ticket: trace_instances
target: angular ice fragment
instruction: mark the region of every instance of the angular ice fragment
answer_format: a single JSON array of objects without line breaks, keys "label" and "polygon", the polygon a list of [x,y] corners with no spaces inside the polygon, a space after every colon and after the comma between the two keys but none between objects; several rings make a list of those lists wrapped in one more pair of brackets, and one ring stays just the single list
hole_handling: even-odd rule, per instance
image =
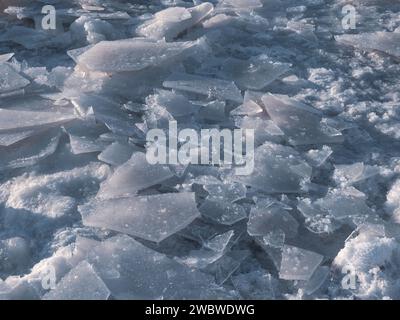
[{"label": "angular ice fragment", "polygon": [[14,53],[9,53],[7,54],[1,54],[0,57],[0,64],[1,64],[8,61],[9,60],[14,56]]},{"label": "angular ice fragment", "polygon": [[65,123],[72,120],[77,117],[72,113],[54,112],[42,112],[28,111],[18,110],[0,109],[0,133],[13,130],[30,129],[46,126],[51,126]]},{"label": "angular ice fragment", "polygon": [[301,157],[299,153],[290,147],[270,143],[266,143],[255,149],[255,155],[254,172],[248,176],[235,176],[233,171],[229,179],[245,184],[267,193],[299,193],[304,192],[304,183],[310,181],[312,169]]},{"label": "angular ice fragment", "polygon": [[378,167],[371,166],[365,165],[361,162],[360,162],[349,165],[335,165],[335,169],[334,173],[333,178],[337,183],[344,186],[351,185],[355,183],[372,177],[379,174],[380,171]]},{"label": "angular ice fragment", "polygon": [[202,204],[199,209],[202,215],[218,223],[226,225],[232,225],[241,220],[245,219],[247,216],[245,209],[241,205],[233,203],[226,201],[215,200],[211,198],[207,198]]},{"label": "angular ice fragment", "polygon": [[35,164],[41,160],[48,157],[56,151],[61,135],[60,129],[51,129],[23,140],[8,147],[0,147],[0,170],[20,168],[30,166]]},{"label": "angular ice fragment", "polygon": [[244,184],[239,183],[235,183],[224,182],[220,183],[211,183],[204,185],[204,189],[209,193],[208,199],[213,200],[225,201],[234,202],[245,198],[247,189]]},{"label": "angular ice fragment", "polygon": [[244,102],[240,91],[232,81],[228,81],[214,78],[209,78],[195,75],[179,73],[174,73],[164,81],[163,86],[167,88],[191,92],[204,95],[211,98],[215,98],[221,100],[227,100],[240,103]]},{"label": "angular ice fragment", "polygon": [[24,130],[20,131],[7,133],[0,133],[0,146],[2,146],[6,147],[23,140],[38,133],[38,130]]},{"label": "angular ice fragment", "polygon": [[259,105],[259,100],[257,99],[257,95],[250,91],[246,91],[244,96],[244,100],[243,104],[230,112],[230,115],[235,116],[241,116],[239,115],[246,116],[244,115],[251,116],[258,115],[263,112],[263,108]]},{"label": "angular ice fragment", "polygon": [[204,247],[198,250],[192,250],[189,255],[177,260],[187,266],[193,268],[202,269],[220,259],[224,255],[229,243],[234,235],[234,231],[232,230],[223,234],[215,236],[215,237],[207,241],[204,245]]},{"label": "angular ice fragment", "polygon": [[275,204],[270,205],[265,207],[258,203],[257,206],[252,208],[250,212],[247,229],[249,234],[252,236],[267,236],[271,233],[278,230],[282,230],[285,234],[285,238],[292,238],[296,237],[299,226],[299,224],[296,219],[293,218],[292,215],[285,210],[279,205]]},{"label": "angular ice fragment", "polygon": [[260,0],[222,0],[221,4],[225,6],[230,6],[235,8],[251,9],[260,8],[264,5],[263,4]]},{"label": "angular ice fragment", "polygon": [[188,115],[192,114],[200,108],[194,105],[189,99],[184,96],[173,91],[161,90],[157,90],[155,94],[146,98],[146,102],[149,108],[154,108],[155,105],[165,108],[172,116],[177,117]]},{"label": "angular ice fragment", "polygon": [[[115,298],[120,299],[208,299],[216,297],[213,286],[214,282],[211,276],[209,276],[199,271],[190,269],[169,258],[166,256],[146,247],[133,239],[125,235],[120,235],[106,240],[91,250],[88,255],[87,260],[94,265],[99,275],[106,284]],[[120,274],[116,278],[115,274]]]},{"label": "angular ice fragment", "polygon": [[0,93],[2,93],[14,91],[22,88],[25,87],[30,84],[30,81],[26,79],[17,73],[12,67],[7,64],[3,63],[0,63],[0,72],[1,76],[0,81]]},{"label": "angular ice fragment", "polygon": [[291,99],[285,96],[280,96],[269,94],[267,94],[261,97],[267,112],[274,122],[285,134],[288,138],[290,144],[295,145],[320,144],[325,143],[338,143],[343,142],[343,137],[340,131],[335,130],[322,121],[322,115],[318,110]]},{"label": "angular ice fragment", "polygon": [[328,277],[330,272],[330,268],[326,266],[319,266],[315,271],[314,273],[308,281],[303,287],[304,291],[307,295],[310,295],[317,291],[324,283]]},{"label": "angular ice fragment", "polygon": [[165,38],[167,41],[171,41],[183,32],[197,24],[211,13],[213,9],[213,5],[207,2],[191,8],[173,7],[160,11],[155,14],[154,18],[137,27],[137,31],[139,35],[156,39],[161,39]]},{"label": "angular ice fragment", "polygon": [[314,272],[323,260],[323,256],[317,253],[300,248],[292,246],[285,245],[283,248],[281,266],[279,273],[280,279],[289,280],[304,280],[308,281],[310,279]]},{"label": "angular ice fragment", "polygon": [[126,162],[131,158],[134,151],[138,151],[139,148],[136,148],[129,144],[116,141],[104,149],[98,156],[99,160],[104,162],[115,166],[119,166]]},{"label": "angular ice fragment", "polygon": [[101,184],[99,192],[97,196],[103,199],[112,198],[135,194],[139,191],[160,183],[173,176],[173,174],[168,166],[158,165],[152,165],[147,162],[146,155],[140,152],[135,152],[128,161],[116,169],[114,173],[111,177]]},{"label": "angular ice fragment", "polygon": [[110,297],[110,292],[107,287],[90,264],[86,261],[83,261],[74,268],[66,275],[62,279],[57,285],[56,287],[43,296],[43,300],[106,300]]},{"label": "angular ice fragment", "polygon": [[253,58],[247,61],[230,58],[227,59],[222,66],[222,75],[227,78],[233,80],[239,87],[254,90],[261,90],[269,84],[280,77],[283,74],[288,71],[291,66],[290,64],[271,61],[268,56],[262,55]]},{"label": "angular ice fragment", "polygon": [[400,49],[399,45],[400,39],[400,33],[396,32],[381,32],[366,33],[360,34],[347,34],[335,36],[335,40],[343,44],[353,46],[359,49],[369,51],[380,51],[396,57],[400,57]]},{"label": "angular ice fragment", "polygon": [[103,151],[106,146],[107,145],[103,142],[99,141],[95,141],[87,137],[82,137],[73,135],[69,135],[72,152],[75,155],[88,153],[99,152]]},{"label": "angular ice fragment", "polygon": [[305,156],[306,158],[312,166],[316,167],[320,167],[326,162],[328,158],[332,155],[333,151],[330,147],[325,145],[320,149],[319,150],[313,149],[308,151]]},{"label": "angular ice fragment", "polygon": [[188,42],[180,42],[168,43],[162,40],[158,41],[140,38],[129,39],[113,41],[104,41],[100,42],[82,54],[77,58],[79,64],[84,66],[91,70],[106,72],[119,72],[136,71],[144,69],[151,66],[155,66],[163,64],[175,57],[183,53],[184,51],[197,45],[198,41]]},{"label": "angular ice fragment", "polygon": [[85,225],[90,226],[110,229],[142,238],[154,242],[160,242],[166,238],[184,228],[200,215],[196,205],[194,193],[171,193],[157,195],[101,200],[95,199],[88,203],[79,207],[79,210],[81,214]]}]

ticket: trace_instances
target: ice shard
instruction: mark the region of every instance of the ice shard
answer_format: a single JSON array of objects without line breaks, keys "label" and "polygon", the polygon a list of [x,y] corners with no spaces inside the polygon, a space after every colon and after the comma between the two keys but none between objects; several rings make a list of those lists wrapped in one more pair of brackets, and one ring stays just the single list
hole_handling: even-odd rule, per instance
[{"label": "ice shard", "polygon": [[312,276],[314,272],[323,260],[323,256],[317,253],[300,248],[292,246],[285,245],[283,249],[281,267],[279,273],[279,278],[287,280],[309,280]]},{"label": "ice shard", "polygon": [[114,230],[155,242],[159,242],[184,228],[200,215],[194,197],[194,193],[185,193],[160,194],[158,195],[131,197],[103,200],[94,199],[78,208],[81,214],[85,225],[90,226]]},{"label": "ice shard", "polygon": [[197,41],[189,42],[180,42],[168,43],[162,40],[157,41],[143,38],[134,38],[132,39],[109,41],[102,41],[86,51],[77,58],[80,65],[84,66],[90,70],[105,72],[119,72],[136,71],[144,69],[148,67],[160,65],[165,63],[183,53],[184,51],[197,45]]},{"label": "ice shard", "polygon": [[147,162],[145,153],[135,152],[129,160],[117,168],[111,177],[104,182],[101,186],[97,197],[104,199],[136,194],[139,191],[160,183],[173,176],[173,174],[167,165],[152,165]]},{"label": "ice shard", "polygon": [[84,261],[79,264],[66,275],[63,277],[56,287],[43,296],[43,300],[107,300],[110,296],[110,292],[102,280],[97,274],[92,265],[91,265],[86,261]]},{"label": "ice shard", "polygon": [[14,91],[25,87],[30,84],[30,81],[23,77],[17,72],[9,65],[5,63],[0,63],[0,72],[1,76],[0,81],[0,94],[3,93]]}]

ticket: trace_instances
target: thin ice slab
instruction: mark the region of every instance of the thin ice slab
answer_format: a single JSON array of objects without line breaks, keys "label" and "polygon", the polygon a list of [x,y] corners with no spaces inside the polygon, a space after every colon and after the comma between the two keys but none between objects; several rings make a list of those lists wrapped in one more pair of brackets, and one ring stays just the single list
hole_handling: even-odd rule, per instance
[{"label": "thin ice slab", "polygon": [[137,33],[142,36],[155,39],[161,39],[165,38],[169,42],[186,30],[194,26],[209,15],[213,10],[213,4],[207,2],[191,8],[173,7],[157,12],[154,17],[137,28]]},{"label": "thin ice slab", "polygon": [[267,94],[261,97],[267,112],[274,122],[286,135],[290,144],[295,145],[320,144],[329,143],[340,143],[344,141],[341,132],[329,126],[323,120],[322,113],[318,110],[299,102],[289,98],[287,96]]},{"label": "thin ice slab", "polygon": [[53,290],[44,295],[43,300],[106,300],[110,297],[110,292],[102,280],[97,274],[92,265],[86,261],[82,261],[65,276],[61,280]]},{"label": "thin ice slab", "polygon": [[208,97],[217,99],[222,100],[227,100],[236,102],[241,103],[243,102],[243,98],[240,91],[232,81],[223,80],[214,78],[211,78],[188,74],[180,73],[173,73],[163,84],[164,87],[204,95]]},{"label": "thin ice slab", "polygon": [[110,229],[142,238],[154,242],[160,242],[171,235],[179,231],[188,225],[196,218],[200,215],[196,205],[194,193],[185,193],[187,192],[135,197],[112,199],[103,201],[96,199],[78,208],[82,215],[84,224],[90,226]]},{"label": "thin ice slab", "polygon": [[152,165],[147,162],[146,155],[140,152],[135,152],[128,161],[116,169],[113,175],[102,184],[97,197],[103,199],[112,198],[136,194],[139,191],[160,183],[174,176],[174,175],[168,166],[158,165]]},{"label": "thin ice slab", "polygon": [[380,51],[399,58],[400,56],[400,33],[396,32],[372,32],[374,33],[352,34],[339,35],[335,37],[335,40],[343,44],[353,46],[359,49],[367,51]]},{"label": "thin ice slab", "polygon": [[3,63],[0,63],[0,75],[1,73],[0,82],[0,93],[2,93],[14,91],[25,87],[30,84],[30,81],[20,75],[13,68],[7,64]]},{"label": "thin ice slab", "polygon": [[155,66],[163,64],[169,60],[183,53],[184,51],[197,45],[197,41],[190,42],[180,42],[168,43],[163,40],[158,41],[141,38],[112,41],[104,41],[100,42],[82,54],[78,58],[78,63],[93,71],[112,72],[119,72],[136,71],[144,69],[151,66]]},{"label": "thin ice slab", "polygon": [[308,281],[312,276],[314,272],[323,260],[323,256],[317,253],[293,246],[285,245],[283,248],[281,266],[279,273],[280,279],[289,280],[303,280]]}]

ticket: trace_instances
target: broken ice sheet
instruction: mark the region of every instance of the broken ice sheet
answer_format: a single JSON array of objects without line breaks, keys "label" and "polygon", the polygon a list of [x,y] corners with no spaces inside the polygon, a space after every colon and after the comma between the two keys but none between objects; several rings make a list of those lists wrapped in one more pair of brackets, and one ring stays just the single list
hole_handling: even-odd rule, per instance
[{"label": "broken ice sheet", "polygon": [[189,255],[178,259],[177,260],[187,266],[193,268],[202,269],[221,258],[225,253],[231,240],[234,235],[234,231],[231,230],[223,234],[218,235],[206,241],[201,249],[197,250],[192,250]]},{"label": "broken ice sheet", "polygon": [[146,102],[149,108],[154,108],[156,105],[165,108],[173,117],[177,117],[184,116],[192,114],[196,111],[199,110],[199,106],[196,106],[186,97],[173,91],[163,90],[157,90],[155,94],[150,96],[146,98]]},{"label": "broken ice sheet", "polygon": [[379,167],[377,167],[366,165],[362,162],[358,162],[350,165],[335,165],[335,169],[334,173],[333,178],[336,182],[336,183],[344,186],[351,185],[355,183],[372,177],[378,175],[380,171]]},{"label": "broken ice sheet", "polygon": [[35,164],[41,160],[48,157],[56,151],[61,135],[61,131],[58,129],[51,129],[18,142],[8,147],[0,147],[0,170],[20,168],[30,166]]},{"label": "broken ice sheet", "polygon": [[209,193],[208,199],[213,200],[225,201],[234,202],[245,198],[247,189],[244,184],[233,182],[234,183],[224,182],[219,183],[209,183],[204,185],[204,189]]},{"label": "broken ice sheet", "polygon": [[267,142],[259,147],[255,150],[254,172],[247,176],[236,176],[233,172],[228,176],[229,180],[240,182],[246,185],[267,193],[299,193],[304,192],[304,184],[310,180],[312,169],[303,159],[297,151],[290,147],[275,144]]},{"label": "broken ice sheet", "polygon": [[272,275],[263,270],[256,270],[248,273],[244,273],[232,276],[231,279],[235,287],[239,292],[243,299],[254,299],[258,300],[272,299],[275,297],[273,285],[272,281],[273,281]]},{"label": "broken ice sheet", "polygon": [[192,27],[208,16],[213,11],[213,4],[207,2],[191,8],[175,7],[171,7],[156,13],[153,18],[139,26],[136,31],[139,35],[156,39],[161,39],[165,38],[169,42],[186,30]]},{"label": "broken ice sheet", "polygon": [[106,300],[110,297],[110,292],[107,287],[90,264],[86,261],[82,261],[66,275],[61,280],[56,286],[56,287],[44,295],[43,299],[46,300]]},{"label": "broken ice sheet", "polygon": [[235,102],[241,103],[243,102],[243,98],[240,91],[236,86],[233,81],[229,81],[213,78],[204,77],[195,75],[179,73],[174,73],[164,81],[163,86],[167,88],[190,92],[200,94],[210,98],[214,98],[222,100],[227,100]]},{"label": "broken ice sheet", "polygon": [[28,137],[32,136],[38,133],[38,130],[23,130],[14,132],[6,133],[0,133],[0,146],[2,146],[6,147],[23,140]]},{"label": "broken ice sheet", "polygon": [[0,81],[0,93],[2,93],[14,91],[25,87],[30,84],[30,81],[23,77],[17,72],[9,65],[5,63],[0,63],[0,72],[1,76]]},{"label": "broken ice sheet", "polygon": [[340,131],[328,126],[323,120],[322,113],[318,110],[297,101],[291,99],[286,96],[279,95],[265,94],[262,98],[266,110],[272,120],[285,134],[288,138],[289,143],[293,145],[321,144],[326,143],[339,143],[343,142],[343,137]]},{"label": "broken ice sheet", "polygon": [[0,57],[0,64],[1,64],[8,61],[9,60],[14,56],[14,53],[9,53],[7,54],[1,54]]},{"label": "broken ice sheet", "polygon": [[261,99],[262,94],[260,95],[254,92],[250,91],[246,91],[244,97],[244,103],[230,112],[230,115],[235,116],[253,116],[261,114],[263,112],[263,108],[259,105],[262,104]]},{"label": "broken ice sheet", "polygon": [[279,273],[280,279],[289,280],[304,280],[306,281],[310,279],[314,272],[323,260],[323,256],[317,253],[293,246],[285,245],[283,248],[281,266]]},{"label": "broken ice sheet", "polygon": [[222,0],[220,2],[222,6],[225,6],[237,8],[249,10],[253,9],[260,8],[264,5],[263,4],[260,0]]},{"label": "broken ice sheet", "polygon": [[330,272],[330,268],[326,266],[319,266],[308,281],[300,286],[304,291],[307,295],[311,295],[321,288],[321,287],[324,283],[328,277]]},{"label": "broken ice sheet", "polygon": [[159,242],[184,228],[200,215],[196,205],[194,193],[171,193],[156,195],[102,200],[94,199],[78,208],[81,214],[85,225],[90,226],[110,229],[142,238],[154,242]]},{"label": "broken ice sheet", "polygon": [[119,72],[136,71],[144,69],[151,66],[155,66],[163,64],[184,52],[184,51],[197,45],[198,41],[188,42],[180,42],[168,43],[162,40],[157,41],[143,38],[133,38],[129,39],[112,41],[102,41],[86,51],[77,58],[79,64],[84,66],[90,70],[106,72]]},{"label": "broken ice sheet", "polygon": [[208,299],[216,298],[215,288],[215,284],[211,276],[205,274],[199,271],[190,269],[169,258],[166,256],[146,247],[128,236],[124,235],[118,235],[104,241],[97,246],[91,249],[88,255],[87,260],[94,265],[99,275],[110,290],[114,298],[121,299]]},{"label": "broken ice sheet", "polygon": [[25,129],[32,129],[39,128],[43,129],[43,126],[52,126],[62,124],[72,120],[77,117],[71,112],[67,113],[63,112],[44,112],[28,111],[20,110],[0,109],[0,133],[5,133],[3,132],[9,131]]},{"label": "broken ice sheet", "polygon": [[254,236],[267,236],[271,233],[278,230],[282,230],[285,234],[285,238],[292,238],[296,237],[299,228],[299,224],[288,211],[284,210],[280,205],[273,203],[269,205],[262,205],[261,203],[257,203],[256,207],[253,207],[250,212],[247,228],[249,235]]},{"label": "broken ice sheet", "polygon": [[139,152],[135,152],[128,161],[116,169],[112,176],[104,182],[102,183],[97,197],[104,199],[136,194],[139,191],[160,183],[174,176],[168,166],[158,165],[153,165],[149,164],[144,153]]},{"label": "broken ice sheet", "polygon": [[396,32],[372,32],[374,33],[352,34],[347,34],[335,36],[335,40],[340,43],[348,45],[353,46],[359,49],[369,51],[380,51],[399,58],[400,56],[400,33]]},{"label": "broken ice sheet", "polygon": [[246,218],[247,214],[243,206],[223,200],[222,201],[217,199],[208,198],[200,205],[199,210],[202,214],[204,216],[218,223],[225,225],[232,225]]},{"label": "broken ice sheet", "polygon": [[228,79],[233,79],[234,81],[239,87],[254,90],[262,90],[262,89],[288,71],[291,66],[290,64],[271,61],[269,57],[265,55],[254,57],[246,61],[233,58],[229,58],[222,64],[221,75]]},{"label": "broken ice sheet", "polygon": [[325,145],[320,149],[313,149],[308,151],[305,155],[306,158],[312,166],[317,167],[321,167],[328,159],[331,155],[332,155],[333,151],[330,147]]},{"label": "broken ice sheet", "polygon": [[110,145],[103,150],[98,156],[99,160],[114,166],[119,166],[128,161],[131,157],[134,151],[139,151],[139,148],[131,145],[131,144],[115,141]]}]

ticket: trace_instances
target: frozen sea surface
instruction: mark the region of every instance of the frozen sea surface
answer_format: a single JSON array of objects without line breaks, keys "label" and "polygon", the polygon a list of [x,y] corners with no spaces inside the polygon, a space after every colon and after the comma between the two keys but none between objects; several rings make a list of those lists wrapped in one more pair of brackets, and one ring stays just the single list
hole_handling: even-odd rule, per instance
[{"label": "frozen sea surface", "polygon": [[[395,1],[352,1],[356,12],[354,30],[342,11],[348,0],[151,0],[53,0],[56,20],[53,28],[45,31],[42,26],[44,1],[0,1],[0,299],[400,299],[400,4]],[[168,132],[171,121],[180,129],[255,129],[254,172],[239,177],[233,169],[217,164],[149,164],[145,152],[158,141],[145,141],[151,128]],[[169,146],[172,154],[187,141],[177,141]]]}]

